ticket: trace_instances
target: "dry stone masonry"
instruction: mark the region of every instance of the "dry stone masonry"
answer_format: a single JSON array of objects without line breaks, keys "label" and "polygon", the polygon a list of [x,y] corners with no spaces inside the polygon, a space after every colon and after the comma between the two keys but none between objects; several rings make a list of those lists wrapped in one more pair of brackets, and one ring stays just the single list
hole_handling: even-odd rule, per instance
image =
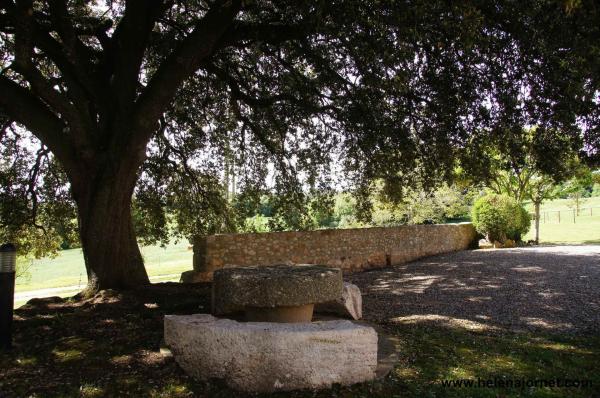
[{"label": "dry stone masonry", "polygon": [[466,249],[475,241],[476,233],[471,223],[423,225],[310,231],[239,234],[226,234],[197,237],[194,242],[193,271],[187,271],[182,276],[182,282],[207,282],[212,280],[213,272],[218,269],[234,266],[238,267],[287,263],[296,264],[320,264],[341,269],[345,272],[349,272],[400,264],[428,256]]}]

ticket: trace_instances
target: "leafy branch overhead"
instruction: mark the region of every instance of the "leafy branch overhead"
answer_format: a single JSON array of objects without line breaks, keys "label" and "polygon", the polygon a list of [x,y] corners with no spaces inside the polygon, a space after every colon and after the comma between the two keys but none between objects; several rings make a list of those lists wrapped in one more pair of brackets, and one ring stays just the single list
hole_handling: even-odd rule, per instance
[{"label": "leafy branch overhead", "polygon": [[[287,203],[307,202],[306,186],[321,192],[338,186],[341,176],[360,194],[373,180],[385,180],[387,194],[401,196],[405,187],[421,185],[427,188],[449,179],[457,163],[475,174],[487,168],[482,142],[509,140],[514,129],[531,126],[564,134],[572,148],[589,161],[597,161],[600,148],[599,81],[600,10],[595,2],[529,1],[410,2],[341,0],[332,2],[212,1],[20,1],[6,0],[0,7],[0,112],[11,123],[32,133],[63,172],[77,210],[79,231],[92,288],[129,286],[147,282],[131,217],[131,195],[141,198],[135,210],[149,219],[138,231],[161,240],[171,222],[160,209],[172,205],[182,234],[213,232],[235,224],[217,186],[224,169],[235,171],[238,194],[256,201],[270,178]],[[3,149],[11,138],[1,130]]]}]

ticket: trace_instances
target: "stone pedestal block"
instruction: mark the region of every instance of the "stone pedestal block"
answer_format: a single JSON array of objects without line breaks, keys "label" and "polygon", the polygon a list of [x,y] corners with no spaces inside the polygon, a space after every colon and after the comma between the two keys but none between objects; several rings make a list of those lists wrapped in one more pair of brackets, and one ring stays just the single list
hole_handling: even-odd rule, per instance
[{"label": "stone pedestal block", "polygon": [[188,374],[202,380],[214,378],[222,379],[232,388],[243,391],[256,392],[270,392],[282,390],[327,388],[336,383],[346,385],[373,380],[377,366],[377,334],[373,328],[342,320],[302,323],[237,322],[233,320],[216,318],[207,314],[198,314],[183,316],[167,315],[164,322],[166,343],[170,347],[177,362]]}]

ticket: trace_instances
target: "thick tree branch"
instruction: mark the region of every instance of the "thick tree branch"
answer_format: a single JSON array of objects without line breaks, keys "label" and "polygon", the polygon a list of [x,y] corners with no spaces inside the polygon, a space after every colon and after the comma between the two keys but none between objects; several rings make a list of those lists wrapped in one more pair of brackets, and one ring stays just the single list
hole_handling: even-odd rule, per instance
[{"label": "thick tree branch", "polygon": [[[16,48],[15,55],[21,50],[21,57],[16,57],[16,64],[21,68],[20,73],[32,73],[33,63],[33,55],[40,55],[32,52],[34,47],[38,48],[56,65],[67,88],[66,95],[69,99],[76,114],[80,116],[82,126],[85,125],[85,130],[92,131],[92,126],[97,110],[93,107],[94,102],[101,103],[100,95],[102,84],[97,82],[92,78],[94,69],[93,59],[97,58],[92,49],[83,44],[79,38],[80,29],[75,28],[70,17],[65,2],[56,0],[51,2],[51,16],[33,10],[32,3],[26,1],[16,4],[7,1],[3,21],[6,27],[11,27],[17,43],[21,45]],[[96,31],[103,31],[111,25],[105,21],[91,18],[90,22]],[[60,40],[51,34],[58,31]],[[61,109],[60,113],[65,114],[65,109]],[[89,19],[83,18],[84,24]],[[26,40],[19,38],[25,36]],[[55,100],[52,106],[56,106]],[[50,84],[51,89],[54,84]],[[48,101],[48,97],[43,100]]]},{"label": "thick tree branch", "polygon": [[74,64],[84,65],[89,67],[93,66],[92,61],[94,51],[83,43],[79,37],[77,32],[72,22],[74,16],[69,14],[66,0],[50,0],[49,3],[50,8],[52,25],[58,33],[65,48],[69,58],[75,61]]},{"label": "thick tree branch", "polygon": [[101,99],[99,95],[99,84],[92,79],[88,73],[90,71],[85,71],[78,65],[73,64],[65,55],[63,46],[47,32],[42,30],[37,27],[34,33],[35,35],[34,41],[36,46],[40,48],[56,66],[60,71],[63,79],[68,89],[67,94],[79,111],[84,114],[90,119],[93,112],[89,109],[91,102],[101,103]]},{"label": "thick tree branch", "polygon": [[225,2],[217,2],[198,23],[192,32],[185,38],[162,64],[152,77],[148,85],[138,100],[135,113],[136,125],[141,127],[135,145],[144,145],[155,130],[158,119],[174,96],[177,90],[184,81],[201,66],[202,62],[208,59],[217,48],[219,42],[241,8],[241,0],[234,0]]},{"label": "thick tree branch", "polygon": [[33,63],[34,55],[34,51],[35,23],[32,16],[32,3],[24,2],[18,5],[15,11],[15,58],[13,64],[13,69],[22,75],[30,84],[34,92],[54,110],[58,114],[68,122],[71,134],[75,143],[83,150],[90,146],[87,137],[87,132],[91,126],[82,118],[82,114],[69,101],[65,96],[55,90],[52,84],[43,75]]},{"label": "thick tree branch", "polygon": [[131,110],[122,108],[131,106],[134,100],[139,81],[138,77],[149,38],[155,23],[170,3],[163,0],[127,0],[124,16],[117,27],[111,40],[110,47],[107,51],[108,58],[107,62],[111,75],[111,89],[118,102],[117,106],[126,112]]},{"label": "thick tree branch", "polygon": [[77,162],[73,145],[69,136],[62,133],[65,127],[61,120],[47,108],[47,106],[26,89],[4,76],[0,76],[0,92],[4,93],[0,97],[0,108],[12,119],[22,124],[47,146],[57,157],[67,170],[77,170],[81,166]]}]

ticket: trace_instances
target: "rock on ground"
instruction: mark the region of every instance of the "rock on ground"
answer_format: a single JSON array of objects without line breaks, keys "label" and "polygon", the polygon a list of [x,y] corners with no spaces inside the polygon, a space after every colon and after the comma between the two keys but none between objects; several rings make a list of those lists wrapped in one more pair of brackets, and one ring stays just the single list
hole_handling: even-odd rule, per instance
[{"label": "rock on ground", "polygon": [[357,320],[362,318],[362,296],[360,290],[356,285],[346,282],[344,282],[342,296],[335,300],[324,303],[318,304],[315,307],[315,312],[320,313],[325,313],[334,314],[343,317]]}]

